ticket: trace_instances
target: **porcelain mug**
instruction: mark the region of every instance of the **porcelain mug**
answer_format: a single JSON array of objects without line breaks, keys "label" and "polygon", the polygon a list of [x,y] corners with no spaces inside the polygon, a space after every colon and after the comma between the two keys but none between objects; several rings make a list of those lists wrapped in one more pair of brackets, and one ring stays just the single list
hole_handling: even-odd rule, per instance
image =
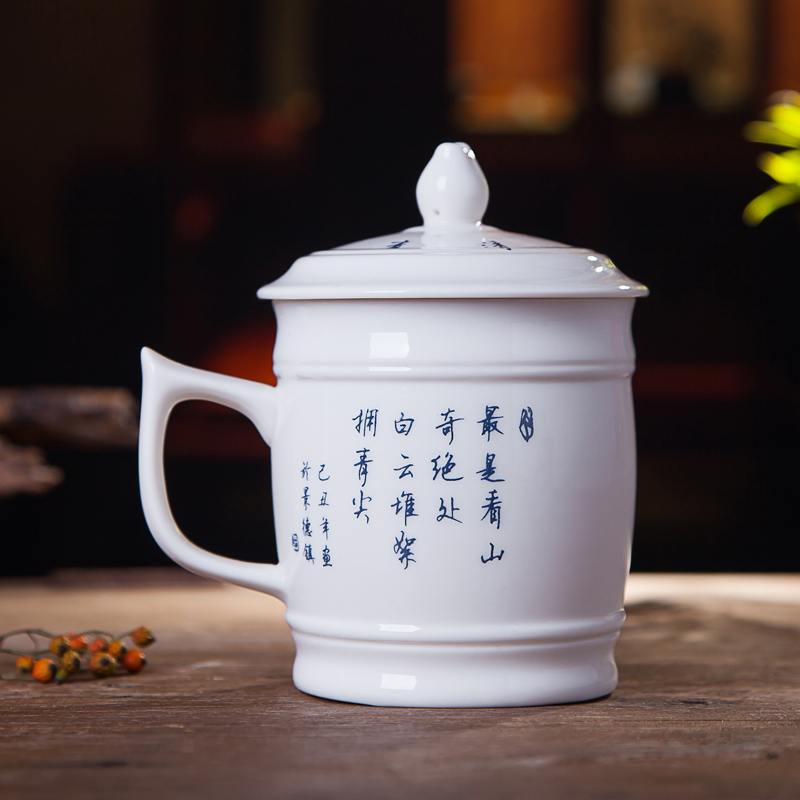
[{"label": "porcelain mug", "polygon": [[[185,367],[145,349],[142,354],[144,381],[140,439],[140,475],[143,506],[153,536],[171,558],[196,573],[271,594],[283,600],[297,651],[293,675],[297,688],[325,698],[386,706],[481,707],[575,702],[606,695],[618,684],[613,650],[624,619],[623,594],[629,564],[635,495],[635,442],[630,380],[635,364],[629,325],[635,298],[619,297],[275,300],[278,329],[274,360],[277,388]],[[270,565],[241,562],[210,553],[191,543],[176,526],[169,508],[163,470],[163,442],[171,408],[188,399],[210,400],[248,415],[271,449],[278,564]]]}]

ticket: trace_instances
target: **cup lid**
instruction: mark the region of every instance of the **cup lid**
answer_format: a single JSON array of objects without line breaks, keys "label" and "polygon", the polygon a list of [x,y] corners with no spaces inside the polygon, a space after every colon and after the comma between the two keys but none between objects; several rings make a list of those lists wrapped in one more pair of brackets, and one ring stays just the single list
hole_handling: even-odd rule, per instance
[{"label": "cup lid", "polygon": [[314,253],[298,259],[284,276],[258,290],[258,298],[283,300],[304,299],[605,297],[646,296],[649,292],[645,286],[624,276],[605,255],[527,235],[507,232],[481,223],[490,197],[487,182],[471,148],[463,142],[440,144],[419,179],[415,193],[424,224],[385,236],[373,238]]}]

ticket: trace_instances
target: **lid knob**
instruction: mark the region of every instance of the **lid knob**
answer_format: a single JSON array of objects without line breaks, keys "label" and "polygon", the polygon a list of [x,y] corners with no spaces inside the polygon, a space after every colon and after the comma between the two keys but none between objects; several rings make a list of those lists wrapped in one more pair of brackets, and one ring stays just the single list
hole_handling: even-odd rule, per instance
[{"label": "lid knob", "polygon": [[471,148],[464,142],[440,144],[419,178],[416,189],[416,197],[426,230],[461,228],[473,228],[480,224],[488,203],[489,193],[487,182]]}]

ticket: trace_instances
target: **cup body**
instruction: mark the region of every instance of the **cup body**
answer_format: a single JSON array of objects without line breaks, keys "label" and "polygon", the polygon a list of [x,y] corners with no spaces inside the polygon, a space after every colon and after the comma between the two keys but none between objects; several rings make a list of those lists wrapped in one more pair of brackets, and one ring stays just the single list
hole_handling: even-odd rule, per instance
[{"label": "cup body", "polygon": [[279,561],[285,576],[287,616],[298,649],[293,678],[300,689],[326,698],[381,705],[434,706],[492,706],[571,702],[608,694],[618,682],[612,651],[624,618],[623,597],[630,556],[635,494],[635,435],[630,383],[635,361],[629,326],[634,299],[551,299],[274,301],[278,325],[274,367],[279,380],[280,401],[272,448],[273,498]]}]

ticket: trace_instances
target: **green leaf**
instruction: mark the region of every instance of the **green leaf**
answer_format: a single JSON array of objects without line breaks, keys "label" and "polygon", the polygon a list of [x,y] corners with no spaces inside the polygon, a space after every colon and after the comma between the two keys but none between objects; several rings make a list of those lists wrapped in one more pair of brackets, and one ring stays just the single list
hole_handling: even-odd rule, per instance
[{"label": "green leaf", "polygon": [[800,137],[800,107],[794,105],[781,104],[770,107],[767,112],[768,117],[781,132],[793,137]]},{"label": "green leaf", "polygon": [[779,154],[768,152],[760,155],[758,159],[758,166],[778,183],[787,184],[800,184],[800,163],[795,159],[787,156],[787,154]]},{"label": "green leaf", "polygon": [[780,154],[783,158],[787,159],[796,164],[800,164],[800,150],[796,149],[790,149],[792,150],[787,150]]},{"label": "green leaf", "polygon": [[750,141],[772,144],[796,148],[800,146],[800,138],[788,135],[779,129],[771,122],[757,121],[753,121],[744,126],[743,133],[744,137]]},{"label": "green leaf", "polygon": [[778,185],[768,190],[755,198],[748,204],[743,213],[743,218],[746,224],[753,226],[758,224],[777,209],[800,200],[800,186],[792,185]]}]

